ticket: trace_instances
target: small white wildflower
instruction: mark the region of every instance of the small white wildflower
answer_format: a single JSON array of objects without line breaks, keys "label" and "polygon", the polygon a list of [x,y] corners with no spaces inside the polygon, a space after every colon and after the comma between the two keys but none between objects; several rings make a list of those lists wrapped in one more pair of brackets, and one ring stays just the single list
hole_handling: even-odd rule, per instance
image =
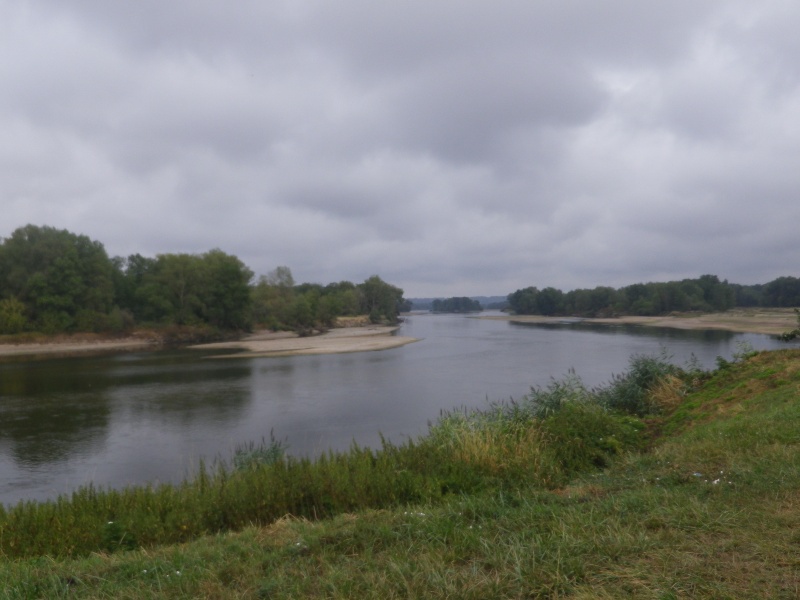
[{"label": "small white wildflower", "polygon": [[720,479],[715,479],[712,483],[713,485],[717,485],[719,483]]},{"label": "small white wildflower", "polygon": [[141,572],[144,574],[147,574],[147,569],[145,569]]},{"label": "small white wildflower", "polygon": [[178,569],[175,574],[178,576],[182,575],[181,574],[181,573]]}]

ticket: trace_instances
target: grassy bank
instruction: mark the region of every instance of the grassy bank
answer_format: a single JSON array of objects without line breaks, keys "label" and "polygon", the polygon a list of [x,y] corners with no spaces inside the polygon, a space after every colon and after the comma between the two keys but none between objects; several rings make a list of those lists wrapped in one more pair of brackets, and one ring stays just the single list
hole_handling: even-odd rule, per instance
[{"label": "grassy bank", "polygon": [[430,598],[619,597],[796,598],[800,590],[800,352],[784,351],[745,357],[710,374],[671,366],[657,358],[635,357],[628,372],[598,390],[587,390],[573,374],[514,403],[491,406],[483,411],[445,414],[420,441],[374,451],[357,448],[311,462],[284,458],[275,444],[242,450],[235,466],[209,468],[184,486],[111,492],[88,489],[53,503],[19,505],[0,514],[0,598],[137,598],[148,597],[267,598],[297,597]]}]

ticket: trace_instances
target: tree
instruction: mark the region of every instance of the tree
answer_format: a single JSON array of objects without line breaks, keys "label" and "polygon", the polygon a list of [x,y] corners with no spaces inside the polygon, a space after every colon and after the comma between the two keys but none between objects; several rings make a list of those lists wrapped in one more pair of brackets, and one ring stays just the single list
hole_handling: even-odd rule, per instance
[{"label": "tree", "polygon": [[484,310],[479,302],[466,297],[452,297],[447,299],[434,299],[432,305],[432,312],[446,312],[455,313],[478,312]]},{"label": "tree", "polygon": [[538,314],[550,316],[563,313],[564,296],[562,291],[552,287],[549,287],[542,290],[538,295],[536,299],[536,306]]},{"label": "tree", "polygon": [[249,284],[253,277],[253,273],[241,260],[218,249],[214,249],[200,256],[201,283],[200,288],[200,299],[203,309],[202,314],[205,320],[212,325],[225,329],[249,329],[251,322],[251,296]]},{"label": "tree", "polygon": [[46,226],[27,225],[16,230],[0,245],[0,288],[4,299],[14,298],[23,304],[30,319],[36,328],[49,332],[63,331],[74,327],[80,314],[83,321],[96,319],[108,314],[112,308],[114,295],[113,266],[102,244],[84,236]]},{"label": "tree", "polygon": [[241,260],[218,249],[214,249],[202,255],[182,254],[160,254],[153,262],[137,257],[129,261],[127,274],[133,286],[138,281],[134,297],[139,316],[149,321],[181,325],[207,324],[223,329],[248,329],[250,325],[252,300],[249,284],[254,274]]},{"label": "tree", "polygon": [[0,301],[0,334],[15,334],[24,331],[28,323],[27,317],[25,315],[25,305],[16,298],[7,298]]},{"label": "tree", "polygon": [[800,279],[788,276],[786,277],[780,277],[764,285],[763,294],[765,306],[782,307],[788,307],[800,305]]},{"label": "tree", "polygon": [[362,293],[362,312],[369,315],[372,322],[377,323],[385,320],[391,323],[397,322],[400,309],[404,301],[403,296],[403,290],[385,282],[378,275],[373,275],[358,287]]},{"label": "tree", "polygon": [[201,323],[203,306],[201,298],[202,280],[200,261],[197,256],[186,254],[160,254],[156,258],[153,268],[145,274],[136,295],[143,307],[143,317],[147,320],[167,324],[188,325]]},{"label": "tree", "polygon": [[291,271],[288,267],[282,266],[275,269],[265,276],[261,276],[252,291],[252,317],[253,321],[275,330],[293,327],[292,307],[294,300],[294,280]]},{"label": "tree", "polygon": [[536,314],[537,310],[537,302],[538,290],[534,287],[528,287],[516,291],[508,296],[509,305],[514,312],[521,315],[528,314]]}]

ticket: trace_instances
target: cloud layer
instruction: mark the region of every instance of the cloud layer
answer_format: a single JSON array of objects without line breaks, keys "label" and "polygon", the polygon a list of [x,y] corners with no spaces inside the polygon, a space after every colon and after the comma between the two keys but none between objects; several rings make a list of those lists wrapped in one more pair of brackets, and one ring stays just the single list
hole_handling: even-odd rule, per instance
[{"label": "cloud layer", "polygon": [[410,1],[388,5],[363,0],[218,3],[207,1],[108,3],[99,0],[0,2],[0,165],[1,237],[27,223],[65,228],[103,242],[111,255],[201,252],[218,247],[243,259],[257,274],[288,264],[298,281],[362,280],[375,273],[406,290],[406,296],[503,294],[528,285],[569,289],[716,274],[737,283],[756,283],[796,273],[800,253],[796,225],[800,220],[800,5],[788,0],[643,3],[634,0],[538,2]]}]

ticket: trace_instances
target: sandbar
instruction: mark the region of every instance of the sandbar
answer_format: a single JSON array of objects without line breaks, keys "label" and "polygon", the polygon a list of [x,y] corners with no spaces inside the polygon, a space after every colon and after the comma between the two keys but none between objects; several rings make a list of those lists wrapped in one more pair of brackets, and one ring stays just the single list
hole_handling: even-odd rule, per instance
[{"label": "sandbar", "polygon": [[548,317],[536,315],[512,315],[481,317],[482,318],[504,320],[525,324],[530,323],[555,324],[564,323],[578,323],[620,325],[637,325],[653,327],[663,327],[681,329],[713,329],[744,333],[757,333],[771,335],[777,335],[794,329],[797,325],[797,316],[793,309],[773,308],[761,308],[745,309],[741,308],[718,313],[676,314],[665,316],[624,316],[612,318],[580,318]]},{"label": "sandbar", "polygon": [[157,344],[156,340],[133,337],[114,339],[83,339],[79,337],[71,338],[57,339],[41,342],[19,343],[15,344],[7,343],[0,344],[0,357],[71,355],[94,353],[121,352],[143,350],[155,347]]},{"label": "sandbar", "polygon": [[202,350],[237,350],[238,352],[210,356],[206,358],[235,358],[272,357],[360,352],[382,350],[399,347],[417,341],[416,338],[391,335],[399,328],[395,326],[367,326],[363,327],[348,327],[332,329],[322,334],[303,337],[287,332],[271,332],[267,331],[257,332],[235,341],[199,344],[188,348]]}]

